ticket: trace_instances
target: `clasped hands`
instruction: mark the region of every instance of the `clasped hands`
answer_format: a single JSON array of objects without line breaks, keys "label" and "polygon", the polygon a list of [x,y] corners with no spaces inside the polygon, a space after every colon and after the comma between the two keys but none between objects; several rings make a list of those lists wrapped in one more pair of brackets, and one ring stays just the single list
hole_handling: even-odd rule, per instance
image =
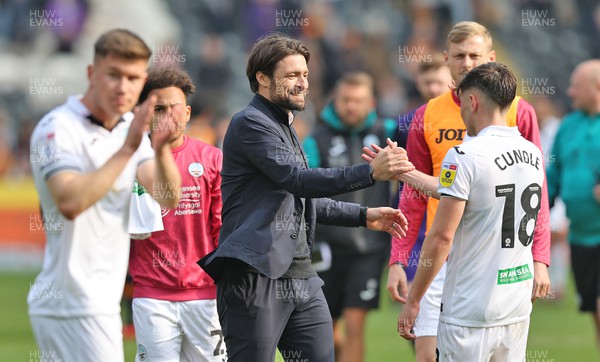
[{"label": "clasped hands", "polygon": [[373,168],[372,178],[378,181],[393,180],[397,180],[401,174],[409,172],[415,169],[414,165],[409,161],[406,150],[396,145],[398,144],[387,137],[387,146],[384,148],[374,144],[371,145],[372,149],[367,147],[363,147],[363,153],[361,157],[366,161],[370,163]]}]

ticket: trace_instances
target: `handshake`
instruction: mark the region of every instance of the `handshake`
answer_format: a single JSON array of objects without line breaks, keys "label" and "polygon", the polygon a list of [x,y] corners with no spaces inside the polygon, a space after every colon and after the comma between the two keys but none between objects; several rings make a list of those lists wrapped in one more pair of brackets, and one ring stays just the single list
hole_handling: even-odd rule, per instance
[{"label": "handshake", "polygon": [[398,147],[396,142],[392,141],[388,137],[387,142],[387,146],[384,148],[374,144],[371,145],[372,149],[367,147],[363,148],[362,158],[371,164],[373,170],[372,175],[373,179],[377,181],[394,180],[399,180],[402,174],[413,171],[415,168],[413,164],[409,161],[406,150],[400,147]]}]

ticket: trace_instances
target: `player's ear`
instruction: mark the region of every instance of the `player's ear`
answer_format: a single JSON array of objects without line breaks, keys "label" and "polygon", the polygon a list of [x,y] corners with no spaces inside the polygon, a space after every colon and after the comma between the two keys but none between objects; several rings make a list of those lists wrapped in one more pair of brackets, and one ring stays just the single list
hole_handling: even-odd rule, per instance
[{"label": "player's ear", "polygon": [[470,110],[472,113],[476,111],[478,109],[479,105],[479,100],[476,95],[477,94],[471,93],[469,95],[469,104]]},{"label": "player's ear", "polygon": [[269,88],[271,80],[269,76],[264,73],[259,71],[259,72],[256,73],[256,78],[259,84],[259,85],[264,87]]},{"label": "player's ear", "polygon": [[494,50],[490,50],[488,55],[491,62],[495,62],[496,60],[496,54]]},{"label": "player's ear", "polygon": [[187,105],[186,108],[186,123],[185,121],[186,125],[190,120],[191,116],[191,106]]},{"label": "player's ear", "polygon": [[91,64],[90,63],[87,67],[87,77],[89,82],[91,82],[91,80],[94,70],[94,66]]}]

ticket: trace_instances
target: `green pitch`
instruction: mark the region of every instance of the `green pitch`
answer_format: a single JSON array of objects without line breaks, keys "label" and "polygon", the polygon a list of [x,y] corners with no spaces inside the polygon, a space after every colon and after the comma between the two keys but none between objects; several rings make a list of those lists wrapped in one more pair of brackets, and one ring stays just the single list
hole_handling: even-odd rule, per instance
[{"label": "green pitch", "polygon": [[[594,333],[590,315],[577,313],[572,286],[570,286],[565,299],[559,302],[549,300],[535,303],[530,329],[528,347],[527,362],[548,362],[597,361],[598,357],[594,344]],[[1,273],[0,278],[0,361],[35,361],[37,350],[31,331],[27,314],[26,296],[35,274],[27,274]],[[396,320],[400,307],[391,303],[386,293],[382,298],[382,307],[379,311],[371,313],[368,321],[366,362],[408,361],[415,360],[410,345],[395,333]],[[125,341],[125,361],[134,361],[135,351],[135,341]]]}]

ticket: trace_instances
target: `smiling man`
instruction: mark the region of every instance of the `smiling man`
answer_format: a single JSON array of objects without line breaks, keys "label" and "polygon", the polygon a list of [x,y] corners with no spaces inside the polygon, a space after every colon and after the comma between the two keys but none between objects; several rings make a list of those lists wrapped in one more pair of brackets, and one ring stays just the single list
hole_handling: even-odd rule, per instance
[{"label": "smiling man", "polygon": [[294,112],[304,110],[308,88],[308,62],[311,55],[303,43],[280,34],[273,34],[260,39],[251,50],[247,66],[247,74],[251,89],[256,95],[245,109],[233,116],[225,137],[223,147],[222,190],[223,197],[222,224],[218,248],[198,263],[217,281],[217,306],[227,348],[229,361],[273,361],[277,347],[285,360],[334,361],[332,320],[321,287],[323,283],[312,267],[310,258],[316,222],[351,227],[367,227],[372,230],[385,231],[396,237],[404,236],[407,225],[401,211],[387,207],[367,208],[357,204],[335,201],[325,197],[369,187],[377,180],[386,180],[413,169],[403,149],[386,147],[371,163],[337,168],[309,168],[293,127]]}]

